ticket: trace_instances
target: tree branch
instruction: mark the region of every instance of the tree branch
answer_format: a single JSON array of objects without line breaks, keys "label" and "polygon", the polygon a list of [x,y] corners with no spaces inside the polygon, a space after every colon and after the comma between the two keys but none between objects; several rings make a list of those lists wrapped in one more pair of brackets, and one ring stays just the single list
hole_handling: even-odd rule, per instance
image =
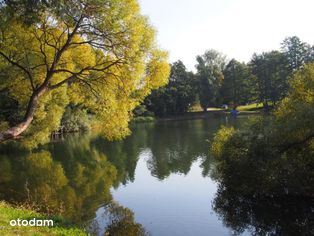
[{"label": "tree branch", "polygon": [[48,72],[47,73],[44,83],[43,82],[42,86],[48,86],[49,82],[53,75],[56,67],[62,55],[70,45],[71,42],[78,30],[80,26],[80,24],[83,18],[83,15],[81,15],[81,16],[77,22],[72,32],[69,34],[67,39],[65,43],[56,53],[53,61]]},{"label": "tree branch", "polygon": [[[80,71],[76,72],[71,71],[66,69],[58,69],[53,71],[53,73],[68,73],[72,75],[68,78],[56,84],[48,86],[49,89],[54,89],[59,87],[64,84],[68,82],[72,82],[80,76],[83,75],[84,72],[89,71],[93,71],[104,72],[110,68],[111,67],[121,62],[119,61],[121,60],[117,60],[104,67],[98,68],[96,67],[98,66],[91,67],[89,66],[81,69]],[[79,79],[82,80],[84,79]]]},{"label": "tree branch", "polygon": [[55,89],[63,85],[63,84],[67,84],[66,83],[75,81],[75,80],[77,76],[78,75],[73,74],[75,75],[72,75],[66,79],[65,79],[62,81],[56,84],[52,85],[49,86],[48,89],[51,90]]},{"label": "tree branch", "polygon": [[283,153],[294,147],[299,146],[306,143],[312,139],[314,138],[314,133],[313,133],[311,134],[310,134],[303,139],[304,140],[294,142],[284,145],[279,146],[279,153]]},{"label": "tree branch", "polygon": [[30,80],[33,91],[35,88],[33,82],[33,78],[30,71],[28,70],[17,62],[12,60],[6,55],[2,52],[0,50],[0,55],[1,55],[11,64],[17,67],[22,70],[26,73]]}]

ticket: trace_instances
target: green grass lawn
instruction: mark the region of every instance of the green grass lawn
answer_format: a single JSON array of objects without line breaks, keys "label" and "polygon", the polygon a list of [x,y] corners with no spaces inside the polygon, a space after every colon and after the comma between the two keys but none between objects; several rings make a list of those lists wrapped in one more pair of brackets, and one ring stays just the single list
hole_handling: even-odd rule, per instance
[{"label": "green grass lawn", "polygon": [[[0,236],[14,236],[18,235],[25,236],[56,235],[61,236],[78,236],[89,235],[83,230],[68,224],[63,220],[61,218],[55,217],[46,216],[23,208],[15,208],[4,202],[0,202]],[[22,226],[10,226],[10,220],[25,219],[29,220],[34,218],[39,219],[51,220],[51,218],[54,222],[54,227],[44,227]]]},{"label": "green grass lawn", "polygon": [[[263,103],[253,103],[251,104],[240,106],[237,107],[237,110],[242,111],[251,111],[258,110],[263,108]],[[272,104],[269,104],[269,106],[272,106]]]},{"label": "green grass lawn", "polygon": [[239,106],[238,105],[237,110],[242,111],[249,111],[251,110],[263,108],[263,104],[261,103],[253,103],[251,104]]},{"label": "green grass lawn", "polygon": [[221,111],[225,109],[214,107],[210,107],[206,109],[208,110],[206,111]]},{"label": "green grass lawn", "polygon": [[[203,112],[203,110],[201,106],[199,105],[201,104],[195,104],[189,108],[188,111],[189,112]],[[206,109],[208,110],[206,111],[217,111],[224,110],[218,107],[210,107]]]},{"label": "green grass lawn", "polygon": [[[239,106],[237,108],[238,111],[243,111],[241,112],[253,111],[258,110],[263,108],[263,104],[261,103],[253,103],[251,104]],[[189,112],[199,112],[203,111],[203,110],[199,104],[194,104],[189,110]],[[211,107],[207,108],[207,111],[224,111],[224,109],[217,107]],[[231,109],[231,107],[230,106],[228,110],[227,108],[227,111]],[[271,104],[270,105],[271,107]]]}]

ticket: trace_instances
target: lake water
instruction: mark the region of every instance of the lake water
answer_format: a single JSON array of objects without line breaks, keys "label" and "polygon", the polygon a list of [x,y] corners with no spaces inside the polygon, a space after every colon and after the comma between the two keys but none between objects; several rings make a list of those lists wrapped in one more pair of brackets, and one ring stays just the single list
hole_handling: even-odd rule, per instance
[{"label": "lake water", "polygon": [[[112,190],[113,199],[134,212],[136,221],[140,223],[153,235],[231,235],[230,230],[224,226],[222,222],[212,209],[212,201],[215,196],[217,185],[210,177],[210,160],[208,155],[209,151],[209,141],[221,125],[238,125],[244,122],[247,118],[241,118],[237,120],[231,120],[228,118],[220,118],[209,120],[175,121],[164,122],[153,125],[138,125],[134,127],[133,134],[129,139],[142,139],[143,143],[138,150],[137,161],[132,180]],[[100,225],[105,221],[102,216],[105,208],[99,208],[96,219]]]},{"label": "lake water", "polygon": [[[224,196],[217,195],[217,190],[219,183],[212,179],[212,171],[215,167],[214,161],[209,154],[209,143],[216,131],[223,125],[240,127],[247,121],[249,117],[239,117],[235,120],[228,117],[218,117],[206,120],[172,121],[132,125],[132,135],[120,142],[109,142],[96,135],[87,134],[81,135],[70,135],[62,140],[56,141],[31,153],[21,153],[10,149],[0,155],[0,198],[12,203],[25,204],[35,207],[42,211],[53,214],[59,214],[77,223],[86,227],[95,235],[103,235],[109,226],[117,232],[127,224],[129,228],[123,230],[140,229],[155,236],[166,235],[230,235],[236,232],[242,235],[250,235],[262,220],[264,233],[273,233],[274,227],[283,222],[281,218],[289,216],[289,207],[284,206],[287,213],[277,215],[275,219],[266,214],[256,221],[252,222],[240,217],[230,220],[233,208],[214,206],[222,198],[225,205],[237,196],[228,196],[226,202]],[[312,213],[307,211],[296,220],[307,218]],[[310,203],[306,202],[302,206],[308,207]],[[252,203],[245,202],[245,207]],[[293,217],[297,216],[293,211]],[[267,223],[267,219],[273,220]],[[279,209],[282,210],[279,202]]]}]

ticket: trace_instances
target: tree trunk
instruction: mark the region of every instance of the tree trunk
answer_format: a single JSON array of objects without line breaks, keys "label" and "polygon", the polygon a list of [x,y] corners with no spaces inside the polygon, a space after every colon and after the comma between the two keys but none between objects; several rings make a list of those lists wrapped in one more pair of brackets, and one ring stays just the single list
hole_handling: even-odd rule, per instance
[{"label": "tree trunk", "polygon": [[32,121],[34,117],[35,112],[38,105],[40,96],[44,94],[47,89],[47,87],[46,86],[42,86],[35,90],[30,98],[25,115],[23,120],[18,124],[6,130],[7,131],[0,132],[0,143],[6,140],[13,139],[17,137],[21,134],[28,128]]}]

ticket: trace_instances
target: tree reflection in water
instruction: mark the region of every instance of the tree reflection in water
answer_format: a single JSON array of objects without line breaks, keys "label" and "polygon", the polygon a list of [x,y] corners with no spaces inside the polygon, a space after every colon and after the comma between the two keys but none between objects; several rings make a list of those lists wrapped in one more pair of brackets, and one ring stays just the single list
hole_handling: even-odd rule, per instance
[{"label": "tree reflection in water", "polygon": [[247,230],[254,235],[314,235],[314,178],[313,172],[314,162],[311,144],[305,145],[301,148],[296,149],[292,149],[287,152],[282,154],[271,148],[270,144],[259,137],[256,131],[258,139],[243,139],[243,133],[237,133],[229,129],[222,129],[217,133],[211,147],[211,151],[215,159],[214,164],[215,168],[212,169],[210,174],[218,183],[218,190],[213,201],[213,209],[222,219],[225,225],[233,230],[235,234],[240,234]]},{"label": "tree reflection in water", "polygon": [[[135,222],[134,218],[134,214],[131,210],[120,205],[116,201],[111,201],[110,203],[104,206],[104,210],[102,214],[97,217],[89,226],[89,231],[96,235],[128,236],[146,236],[150,235],[146,230],[141,224]],[[106,227],[102,229],[101,225],[105,223]]]},{"label": "tree reflection in water", "polygon": [[246,230],[250,231],[253,235],[314,235],[314,203],[313,198],[300,196],[280,195],[282,196],[272,195],[268,196],[256,193],[257,194],[249,194],[243,193],[235,188],[231,188],[221,183],[213,203],[213,209],[222,218],[225,225],[233,230],[235,235],[238,235],[242,233]]},{"label": "tree reflection in water", "polygon": [[[146,235],[145,229],[139,224],[134,222],[133,212],[127,208],[120,206],[112,201],[110,189],[116,181],[117,173],[117,169],[108,159],[104,153],[96,149],[91,143],[93,139],[91,136],[78,136],[74,135],[69,137],[62,142],[56,142],[37,150],[30,152],[14,149],[11,146],[3,147],[0,154],[0,199],[18,205],[25,205],[48,214],[60,215],[71,221],[81,225],[89,225],[100,205],[107,205],[107,213],[106,218],[110,220],[106,230],[112,235],[134,235],[136,234],[125,234],[125,232],[135,232],[139,235]],[[89,227],[92,232],[97,229]]]},{"label": "tree reflection in water", "polygon": [[[53,150],[43,150],[17,155],[0,155],[0,184],[0,195],[2,199],[15,204],[29,205],[43,212],[51,214],[60,214],[76,222],[82,222],[93,217],[97,208],[101,203],[111,201],[111,195],[110,190],[116,175],[116,171],[114,167],[107,159],[104,155],[92,149],[86,148],[87,146],[81,145],[69,148],[65,143],[62,147],[55,146]],[[54,159],[52,153],[59,151],[63,153],[62,157]]]},{"label": "tree reflection in water", "polygon": [[[313,167],[310,155],[293,155],[294,158],[263,162],[265,153],[261,153],[261,158],[255,157],[247,161],[235,158],[228,161],[235,161],[223,166],[208,155],[208,142],[220,126],[225,123],[224,117],[207,122],[203,120],[140,125],[133,128],[133,134],[123,141],[110,143],[105,141],[96,135],[71,135],[61,142],[55,142],[32,152],[18,152],[11,148],[6,152],[2,150],[0,157],[0,198],[12,203],[23,204],[27,203],[45,212],[62,215],[80,224],[88,222],[95,218],[95,212],[101,206],[105,206],[108,214],[97,219],[107,224],[101,230],[103,234],[107,231],[114,235],[125,235],[126,231],[147,234],[142,226],[134,221],[133,213],[129,210],[112,202],[111,187],[118,188],[120,184],[127,184],[134,181],[136,165],[143,150],[150,150],[151,155],[147,156],[147,166],[152,175],[160,180],[166,179],[171,173],[188,174],[193,163],[197,160],[201,161],[202,175],[209,175],[218,181],[218,191],[213,202],[213,208],[222,219],[226,226],[232,228],[236,235],[248,230],[257,235],[314,235],[314,226],[313,181],[313,173],[309,171]],[[97,227],[93,227],[92,231],[97,231]]]}]

